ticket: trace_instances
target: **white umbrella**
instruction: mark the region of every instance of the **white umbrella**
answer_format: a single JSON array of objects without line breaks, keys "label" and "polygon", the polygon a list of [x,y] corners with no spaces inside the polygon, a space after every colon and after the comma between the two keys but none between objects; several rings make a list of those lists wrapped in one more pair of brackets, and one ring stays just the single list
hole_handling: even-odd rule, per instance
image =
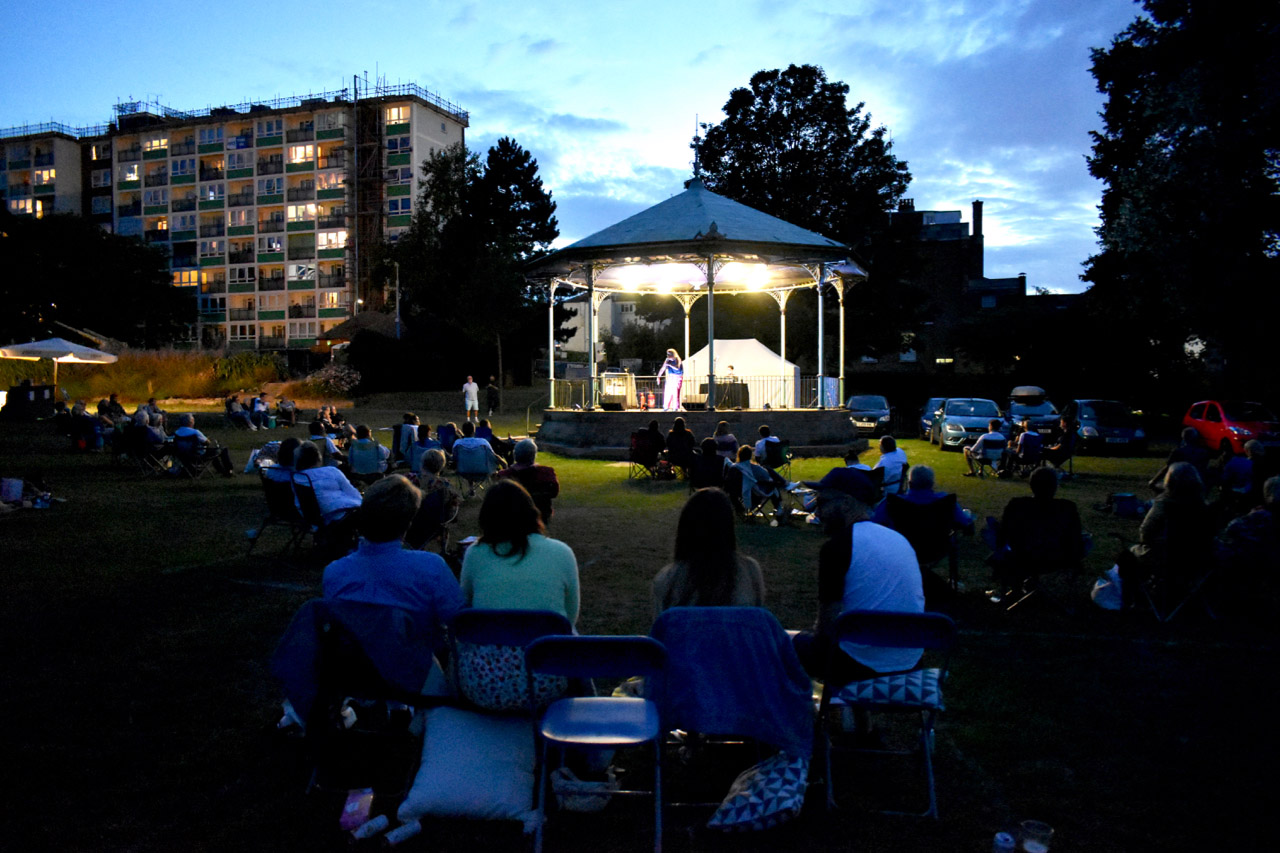
[{"label": "white umbrella", "polygon": [[54,363],[53,385],[57,385],[57,371],[59,362],[74,363],[115,363],[118,359],[116,355],[80,345],[56,337],[45,340],[0,347],[0,357],[24,360],[51,359]]}]

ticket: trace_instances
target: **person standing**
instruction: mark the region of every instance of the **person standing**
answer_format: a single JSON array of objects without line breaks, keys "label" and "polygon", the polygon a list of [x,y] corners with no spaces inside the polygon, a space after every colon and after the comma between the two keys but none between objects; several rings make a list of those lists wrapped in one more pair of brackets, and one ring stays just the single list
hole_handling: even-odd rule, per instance
[{"label": "person standing", "polygon": [[496,411],[500,410],[501,390],[496,381],[496,377],[491,375],[486,389],[486,400],[488,412],[488,417],[492,417]]},{"label": "person standing", "polygon": [[665,411],[678,411],[681,407],[681,392],[683,376],[683,369],[682,362],[675,349],[667,349],[666,358],[657,375],[659,379],[665,378],[663,407]]},{"label": "person standing", "polygon": [[473,423],[477,423],[479,419],[478,414],[478,400],[479,388],[471,375],[468,375],[462,389],[464,397],[464,407],[466,410],[466,420]]}]

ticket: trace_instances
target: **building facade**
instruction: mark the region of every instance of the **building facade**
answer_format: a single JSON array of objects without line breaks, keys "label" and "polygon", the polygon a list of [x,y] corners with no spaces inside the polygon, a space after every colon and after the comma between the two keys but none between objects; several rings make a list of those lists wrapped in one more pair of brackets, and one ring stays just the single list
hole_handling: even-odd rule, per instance
[{"label": "building facade", "polygon": [[109,230],[163,248],[169,260],[174,286],[190,290],[194,304],[189,343],[210,349],[307,349],[321,347],[320,336],[358,311],[380,307],[385,288],[370,275],[375,247],[398,239],[409,227],[421,162],[442,148],[465,141],[468,113],[413,84],[369,87],[196,111],[178,111],[152,103],[130,102],[115,106],[116,120],[103,127],[75,129],[50,124],[0,133],[0,183],[7,208],[15,214],[80,213]]}]

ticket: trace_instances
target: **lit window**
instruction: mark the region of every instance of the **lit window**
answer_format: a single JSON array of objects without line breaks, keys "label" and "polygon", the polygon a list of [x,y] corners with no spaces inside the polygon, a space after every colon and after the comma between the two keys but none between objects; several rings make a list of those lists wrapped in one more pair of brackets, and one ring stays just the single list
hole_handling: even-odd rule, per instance
[{"label": "lit window", "polygon": [[33,210],[33,203],[31,198],[24,199],[13,199],[9,201],[9,209],[11,213],[18,214],[30,214]]},{"label": "lit window", "polygon": [[345,184],[345,174],[341,172],[321,172],[317,176],[315,185],[317,189],[322,190],[337,189],[342,188]]},{"label": "lit window", "polygon": [[410,110],[410,106],[394,106],[386,109],[386,119],[387,123],[401,123],[409,120]]},{"label": "lit window", "polygon": [[119,171],[120,181],[136,181],[140,179],[140,165],[136,163],[121,166]]},{"label": "lit window", "polygon": [[185,287],[188,286],[194,286],[198,284],[199,271],[195,270],[182,270],[173,272],[173,285]]},{"label": "lit window", "polygon": [[96,143],[91,146],[91,158],[95,160],[111,159],[111,147],[110,143]]},{"label": "lit window", "polygon": [[110,186],[110,169],[98,169],[91,172],[91,186],[94,188],[102,188]]},{"label": "lit window", "polygon": [[329,232],[321,232],[318,236],[318,247],[321,249],[336,249],[345,247],[348,233],[344,230]]},{"label": "lit window", "polygon": [[282,252],[283,242],[281,237],[277,236],[259,236],[257,240],[258,251],[263,253],[272,252]]},{"label": "lit window", "polygon": [[227,226],[232,227],[247,226],[253,224],[254,220],[251,215],[252,211],[246,208],[230,210],[227,215]]},{"label": "lit window", "polygon": [[299,163],[314,161],[314,144],[301,144],[289,147],[289,156],[288,161],[291,163]]},{"label": "lit window", "polygon": [[33,172],[33,183],[37,186],[55,183],[56,174],[56,170],[52,168],[46,169],[38,169]]},{"label": "lit window", "polygon": [[314,337],[316,333],[316,325],[315,321],[299,321],[297,322],[290,322],[288,325],[290,338],[307,338]]},{"label": "lit window", "polygon": [[308,221],[316,219],[317,213],[317,205],[313,203],[307,204],[289,205],[287,209],[287,217],[289,221]]},{"label": "lit window", "polygon": [[221,183],[205,184],[200,189],[201,196],[202,200],[214,201],[223,199],[225,196],[225,185]]},{"label": "lit window", "polygon": [[168,148],[168,136],[155,136],[145,140],[143,145],[144,151],[156,151]]},{"label": "lit window", "polygon": [[340,300],[342,293],[339,291],[324,291],[320,293],[320,299],[319,304],[321,308],[336,308],[341,307]]}]

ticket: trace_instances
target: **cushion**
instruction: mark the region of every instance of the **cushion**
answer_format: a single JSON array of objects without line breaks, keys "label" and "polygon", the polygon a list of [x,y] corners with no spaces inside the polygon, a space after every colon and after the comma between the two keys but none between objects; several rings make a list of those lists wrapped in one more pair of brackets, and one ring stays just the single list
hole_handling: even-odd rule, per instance
[{"label": "cushion", "polygon": [[[518,646],[486,645],[457,642],[455,664],[459,691],[468,701],[482,709],[497,712],[527,712],[529,707],[528,702],[524,649]],[[538,708],[542,708],[566,693],[568,688],[567,678],[539,675],[532,682]]]},{"label": "cushion", "polygon": [[708,827],[731,831],[763,830],[779,825],[797,816],[803,807],[809,769],[809,758],[789,756],[786,752],[780,752],[743,772],[734,781],[726,797],[708,822]]},{"label": "cushion", "polygon": [[534,765],[534,746],[529,721],[523,718],[492,716],[443,706],[428,711],[421,763],[412,787],[396,813],[400,821],[407,822],[429,816],[520,820],[526,833],[536,826],[537,814],[533,807]]},{"label": "cushion", "polygon": [[887,675],[848,683],[832,700],[832,704],[867,705],[886,707],[895,706],[944,710],[940,681],[940,669],[928,668],[905,673]]}]

